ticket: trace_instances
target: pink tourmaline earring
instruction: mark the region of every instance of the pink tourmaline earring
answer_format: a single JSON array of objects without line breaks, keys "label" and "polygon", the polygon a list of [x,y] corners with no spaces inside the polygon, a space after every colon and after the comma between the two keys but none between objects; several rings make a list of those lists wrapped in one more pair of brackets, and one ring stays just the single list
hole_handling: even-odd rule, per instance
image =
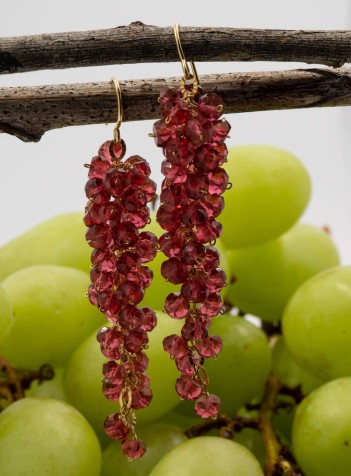
[{"label": "pink tourmaline earring", "polygon": [[208,392],[209,379],[204,366],[204,359],[217,356],[223,347],[221,337],[209,334],[211,319],[222,311],[223,303],[219,292],[226,284],[226,275],[219,266],[220,256],[214,245],[222,230],[221,225],[216,219],[224,207],[223,193],[228,186],[228,175],[221,166],[227,159],[227,149],[224,143],[230,129],[229,123],[221,118],[223,111],[223,101],[217,94],[204,92],[200,86],[194,63],[191,62],[192,75],[189,70],[180,41],[178,25],[173,29],[184,74],[179,89],[172,87],[162,89],[159,96],[159,103],[163,118],[156,122],[153,129],[156,145],[162,148],[165,158],[160,169],[165,178],[162,183],[157,220],[165,232],[159,239],[159,247],[168,258],[162,265],[161,273],[165,279],[174,284],[182,284],[181,291],[168,294],[163,310],[172,318],[185,320],[180,335],[170,335],[163,340],[164,349],[175,361],[180,374],[176,382],[176,390],[182,400],[195,400],[195,411],[202,418],[215,418],[220,408],[220,398]]},{"label": "pink tourmaline earring", "polygon": [[110,401],[119,402],[119,411],[107,417],[104,423],[105,431],[111,438],[122,441],[122,451],[129,459],[140,458],[146,451],[146,444],[137,438],[135,431],[136,418],[135,411],[146,407],[151,403],[152,393],[149,386],[150,380],[146,373],[148,359],[144,351],[148,343],[148,333],[156,326],[156,316],[152,309],[145,307],[137,307],[143,298],[145,288],[151,284],[152,272],[144,263],[151,261],[156,255],[158,243],[154,233],[139,231],[149,222],[149,210],[147,203],[155,198],[156,185],[150,178],[150,168],[148,163],[138,155],[131,156],[126,160],[122,160],[126,150],[125,142],[120,138],[119,128],[122,122],[122,108],[121,91],[118,81],[113,78],[117,96],[118,118],[114,131],[114,139],[101,145],[98,152],[89,165],[88,180],[85,189],[88,200],[84,222],[88,228],[86,238],[93,250],[92,255],[91,284],[88,291],[88,296],[92,304],[98,307],[112,325],[101,329],[96,336],[103,354],[108,360],[103,367],[103,393]]}]

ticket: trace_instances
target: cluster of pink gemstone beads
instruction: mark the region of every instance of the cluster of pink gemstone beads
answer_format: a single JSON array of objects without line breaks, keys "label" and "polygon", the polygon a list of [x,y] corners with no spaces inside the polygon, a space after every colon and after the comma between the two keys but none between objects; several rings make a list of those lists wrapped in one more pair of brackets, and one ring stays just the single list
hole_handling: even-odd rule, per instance
[{"label": "cluster of pink gemstone beads", "polygon": [[162,147],[165,159],[162,163],[163,183],[160,197],[161,203],[157,213],[157,221],[166,232],[159,239],[159,247],[168,258],[162,265],[161,273],[165,279],[174,284],[182,284],[181,291],[172,293],[167,296],[164,309],[174,319],[186,319],[180,335],[170,335],[163,340],[164,348],[174,360],[181,374],[176,383],[176,391],[183,400],[195,400],[195,412],[203,418],[216,417],[220,406],[220,398],[208,393],[208,377],[203,365],[205,358],[215,357],[222,349],[221,338],[208,332],[212,318],[221,312],[223,304],[220,292],[226,282],[226,275],[219,265],[219,253],[212,245],[221,234],[222,226],[216,219],[224,207],[223,193],[228,186],[228,175],[221,166],[226,161],[227,149],[224,143],[230,129],[229,123],[220,117],[223,111],[223,103],[220,97],[215,93],[204,94],[201,88],[185,87],[181,90],[167,87],[160,92],[159,101],[163,118],[154,124],[155,141],[158,147]]},{"label": "cluster of pink gemstone beads", "polygon": [[136,306],[143,298],[145,288],[149,286],[153,276],[151,270],[142,264],[153,260],[157,251],[157,238],[150,232],[138,232],[149,220],[149,209],[147,205],[155,196],[156,185],[150,178],[150,167],[144,159],[136,155],[122,161],[125,151],[124,141],[105,141],[89,166],[89,179],[85,188],[88,201],[84,221],[88,228],[86,238],[93,250],[92,255],[91,284],[88,291],[89,300],[103,312],[112,325],[101,329],[96,336],[103,354],[109,361],[103,365],[103,393],[109,400],[119,402],[120,411],[107,417],[104,423],[106,433],[112,438],[122,441],[122,451],[130,459],[141,457],[146,450],[145,442],[137,439],[135,432],[135,410],[147,407],[152,399],[152,393],[149,386],[150,381],[146,373],[148,358],[143,350],[148,346],[148,333],[156,326],[156,316],[152,309],[145,307],[140,308]]}]

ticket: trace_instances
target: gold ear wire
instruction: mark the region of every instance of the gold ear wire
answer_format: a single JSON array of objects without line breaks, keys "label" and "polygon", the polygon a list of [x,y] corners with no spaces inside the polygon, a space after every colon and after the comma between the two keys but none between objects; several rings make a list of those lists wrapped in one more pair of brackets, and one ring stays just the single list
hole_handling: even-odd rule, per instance
[{"label": "gold ear wire", "polygon": [[121,90],[119,82],[114,76],[112,79],[115,89],[117,101],[117,121],[114,130],[114,139],[115,143],[120,141],[120,133],[119,129],[122,123],[123,119],[123,115],[122,98]]},{"label": "gold ear wire", "polygon": [[177,22],[174,26],[174,34],[177,48],[179,56],[182,66],[184,76],[183,78],[183,82],[190,80],[194,81],[193,82],[193,87],[196,92],[199,85],[199,81],[198,76],[194,62],[190,60],[190,64],[192,73],[191,74],[184,54],[184,52],[181,43],[180,37],[179,26]]}]

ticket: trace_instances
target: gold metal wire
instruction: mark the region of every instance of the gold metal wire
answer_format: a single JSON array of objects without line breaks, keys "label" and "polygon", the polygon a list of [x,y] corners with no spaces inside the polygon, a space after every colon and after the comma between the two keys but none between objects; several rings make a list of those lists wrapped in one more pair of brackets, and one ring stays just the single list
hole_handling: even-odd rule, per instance
[{"label": "gold metal wire", "polygon": [[114,128],[114,141],[116,142],[120,141],[120,134],[119,129],[122,123],[123,119],[123,118],[122,95],[120,85],[118,79],[114,77],[112,77],[112,79],[115,89],[117,101],[117,120],[116,124]]},{"label": "gold metal wire", "polygon": [[195,65],[193,61],[190,61],[190,64],[192,73],[191,74],[185,57],[180,38],[179,25],[177,22],[174,26],[174,34],[177,48],[179,56],[181,62],[184,75],[184,81],[193,80],[194,84],[196,88],[199,83],[199,81]]}]

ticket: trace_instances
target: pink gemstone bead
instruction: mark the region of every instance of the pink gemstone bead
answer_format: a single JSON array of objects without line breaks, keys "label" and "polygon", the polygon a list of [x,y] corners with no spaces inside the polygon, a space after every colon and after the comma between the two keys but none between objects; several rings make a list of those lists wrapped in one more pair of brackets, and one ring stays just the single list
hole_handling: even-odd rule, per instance
[{"label": "pink gemstone bead", "polygon": [[118,260],[116,267],[118,272],[126,276],[131,270],[138,270],[140,267],[141,259],[139,254],[135,252],[127,251],[125,251]]},{"label": "pink gemstone bead", "polygon": [[111,195],[115,197],[119,197],[123,192],[127,186],[127,173],[125,169],[121,166],[117,167],[113,167],[107,172],[103,182],[106,189]]},{"label": "pink gemstone bead", "polygon": [[183,240],[180,235],[175,234],[171,233],[165,233],[159,238],[159,242],[160,248],[165,255],[169,257],[173,257],[178,256],[181,251],[183,244]]},{"label": "pink gemstone bead", "polygon": [[116,361],[109,361],[104,363],[103,366],[103,375],[107,378],[112,382],[118,385],[123,383],[126,375],[126,372],[123,366],[114,362]]},{"label": "pink gemstone bead", "polygon": [[188,175],[187,179],[185,183],[185,190],[188,196],[194,199],[198,199],[202,197],[208,193],[209,187],[209,182],[207,174],[200,172],[196,172]]},{"label": "pink gemstone bead", "polygon": [[189,354],[189,349],[187,341],[183,338],[175,334],[172,334],[172,335],[165,337],[163,341],[163,346],[164,350],[170,354],[170,355],[179,359]]},{"label": "pink gemstone bead", "polygon": [[181,399],[186,400],[193,400],[199,397],[201,393],[202,389],[201,384],[197,381],[193,380],[191,376],[187,375],[181,375],[176,382],[176,390]]},{"label": "pink gemstone bead", "polygon": [[184,224],[189,227],[193,227],[195,225],[201,225],[205,224],[208,218],[208,215],[204,207],[198,202],[194,202],[187,206],[181,215],[181,219]]},{"label": "pink gemstone bead", "polygon": [[133,409],[137,410],[145,408],[150,405],[153,395],[151,389],[147,386],[143,386],[141,387],[137,386],[137,387],[134,391],[133,389],[132,398],[132,403],[131,405]]},{"label": "pink gemstone bead", "polygon": [[[176,141],[176,131],[173,125],[169,124],[163,119],[155,122],[153,128],[153,132],[155,135],[155,142],[158,147],[164,147],[168,145],[174,144]],[[211,134],[212,136],[212,129]]]},{"label": "pink gemstone bead", "polygon": [[111,271],[115,269],[117,261],[115,256],[114,253],[109,250],[94,249],[91,256],[91,260],[92,264],[102,271]]},{"label": "pink gemstone bead", "polygon": [[114,284],[114,280],[115,272],[105,272],[101,271],[96,268],[92,268],[90,272],[90,278],[95,287],[99,292],[101,291],[105,291],[111,288]]},{"label": "pink gemstone bead", "polygon": [[152,180],[148,178],[143,184],[139,186],[140,190],[142,190],[145,194],[148,202],[152,201],[155,197],[157,186],[157,184]]},{"label": "pink gemstone bead", "polygon": [[171,182],[176,183],[184,183],[187,179],[188,174],[186,168],[166,160],[163,160],[161,166],[161,172],[165,177],[165,178]]},{"label": "pink gemstone bead", "polygon": [[224,286],[226,282],[226,275],[224,271],[220,268],[215,268],[217,269],[212,269],[208,274],[206,281],[206,285],[209,291],[209,293],[216,293],[221,291]]},{"label": "pink gemstone bead", "polygon": [[147,204],[147,200],[146,196],[144,192],[138,189],[133,189],[129,188],[125,190],[121,201],[123,205],[128,212],[134,212],[138,211],[139,208],[143,207]]},{"label": "pink gemstone bead", "polygon": [[156,217],[159,224],[164,230],[169,231],[175,231],[179,227],[180,223],[180,211],[179,209],[168,204],[161,204],[158,209]]},{"label": "pink gemstone bead", "polygon": [[148,223],[150,215],[150,211],[148,207],[146,206],[138,209],[137,211],[133,212],[129,212],[125,210],[122,210],[121,213],[120,221],[124,223],[129,222],[138,228],[138,229],[143,227]]},{"label": "pink gemstone bead", "polygon": [[90,284],[88,288],[88,296],[89,300],[94,306],[98,306],[97,300],[98,294],[98,293],[93,284]]},{"label": "pink gemstone bead", "polygon": [[112,159],[109,148],[110,146],[110,142],[112,141],[105,141],[100,147],[98,151],[98,154],[100,158],[106,161],[111,164],[112,163]]},{"label": "pink gemstone bead", "polygon": [[224,107],[222,99],[220,96],[214,93],[208,93],[200,97],[199,101],[198,106],[199,113],[203,115],[209,119],[212,120],[218,119],[223,113],[223,109]]},{"label": "pink gemstone bead", "polygon": [[118,298],[116,292],[107,290],[98,294],[97,302],[99,310],[104,313],[111,322],[116,323],[117,315],[121,307],[122,303]]},{"label": "pink gemstone bead", "polygon": [[115,244],[119,247],[126,247],[131,246],[137,243],[139,236],[138,230],[134,224],[128,223],[121,223],[115,226],[112,230],[112,237]]},{"label": "pink gemstone bead", "polygon": [[104,327],[98,331],[97,336],[97,340],[100,344],[103,355],[110,359],[114,360],[118,360],[120,357],[120,349],[119,351],[120,346],[123,342],[123,338],[122,334],[113,327]]},{"label": "pink gemstone bead", "polygon": [[222,233],[222,224],[215,220],[210,218],[206,223],[197,225],[195,232],[196,239],[202,243],[205,243],[213,241],[220,237]]},{"label": "pink gemstone bead", "polygon": [[170,111],[167,120],[168,120],[170,124],[177,126],[184,124],[185,124],[188,119],[190,114],[188,105],[187,104],[184,100],[180,99],[178,101]]},{"label": "pink gemstone bead", "polygon": [[196,403],[194,408],[196,413],[202,418],[211,418],[215,417],[218,413],[220,408],[221,402],[220,398],[215,395],[212,394],[208,395],[204,395],[197,399]]},{"label": "pink gemstone bead", "polygon": [[158,100],[160,105],[161,112],[164,116],[168,116],[173,107],[177,104],[181,96],[179,89],[166,87],[166,88],[161,89]]},{"label": "pink gemstone bead", "polygon": [[132,439],[134,440],[128,440],[124,441],[121,445],[123,454],[125,456],[130,460],[141,458],[145,453],[146,451],[146,446],[144,442],[140,440]]},{"label": "pink gemstone bead", "polygon": [[170,293],[167,297],[165,303],[165,310],[171,317],[176,319],[180,319],[184,318],[187,314],[190,308],[189,302],[184,299],[180,292]]},{"label": "pink gemstone bead", "polygon": [[198,117],[191,116],[188,121],[186,125],[184,130],[186,137],[190,140],[194,147],[198,147],[205,143],[209,142],[211,140],[213,133],[213,127],[211,122],[206,118],[202,116],[196,116]]},{"label": "pink gemstone bead", "polygon": [[115,402],[119,400],[120,395],[124,385],[124,381],[118,383],[110,381],[110,379],[105,377],[102,381],[102,390],[104,395],[108,400],[113,401]]},{"label": "pink gemstone bead", "polygon": [[114,439],[118,440],[122,440],[126,438],[130,432],[130,428],[125,425],[120,418],[120,414],[116,413],[108,416],[105,420],[104,425],[105,431],[107,435]]},{"label": "pink gemstone bead", "polygon": [[215,218],[223,211],[224,205],[224,199],[222,196],[218,195],[213,195],[209,194],[204,196],[201,200],[201,204],[205,209],[207,213],[210,218]]},{"label": "pink gemstone bead", "polygon": [[221,310],[223,306],[223,301],[220,295],[216,294],[210,294],[203,303],[200,304],[199,309],[200,312],[202,316],[209,317],[213,317],[220,313]]},{"label": "pink gemstone bead", "polygon": [[90,164],[88,175],[89,178],[98,178],[103,179],[107,171],[109,170],[111,162],[108,161],[98,156],[92,158],[92,160]]},{"label": "pink gemstone bead", "polygon": [[225,120],[223,119],[224,120],[220,120],[213,123],[213,132],[211,140],[218,143],[218,144],[222,144],[224,142],[228,135],[231,128],[230,124]]},{"label": "pink gemstone bead", "polygon": [[190,279],[184,283],[181,289],[181,293],[184,298],[185,299],[190,302],[200,303],[206,300],[209,293],[207,288],[205,282],[195,279]]},{"label": "pink gemstone bead", "polygon": [[174,207],[181,207],[189,203],[189,198],[187,195],[183,184],[174,183],[171,185],[163,188],[160,195],[160,199],[162,203],[166,203]]},{"label": "pink gemstone bead", "polygon": [[150,166],[147,161],[138,155],[134,155],[125,160],[124,164],[129,167],[132,167],[134,171],[138,173],[143,175],[148,176],[152,173],[151,172]]},{"label": "pink gemstone bead", "polygon": [[184,339],[188,341],[196,341],[206,339],[208,335],[207,329],[205,324],[201,322],[195,322],[191,323],[186,323],[183,327],[181,332]]},{"label": "pink gemstone bead", "polygon": [[208,174],[209,184],[208,190],[210,194],[215,194],[219,195],[223,193],[226,189],[228,185],[229,179],[228,175],[224,169],[219,167],[214,170]]},{"label": "pink gemstone bead", "polygon": [[88,243],[91,247],[98,249],[107,248],[110,246],[112,239],[111,232],[108,226],[104,224],[99,224],[89,227],[85,236]]},{"label": "pink gemstone bead", "polygon": [[127,305],[120,311],[118,321],[120,326],[127,330],[127,331],[139,328],[141,323],[144,316],[143,311],[135,306],[131,305]]},{"label": "pink gemstone bead", "polygon": [[149,332],[153,330],[157,324],[157,317],[155,313],[151,308],[147,307],[140,308],[143,312],[143,316],[142,320],[140,324],[140,329],[144,331]]},{"label": "pink gemstone bead", "polygon": [[121,303],[125,305],[129,304],[134,305],[138,304],[143,299],[144,295],[144,290],[137,283],[131,282],[126,282],[118,287],[116,294],[117,298]]},{"label": "pink gemstone bead", "polygon": [[200,265],[204,263],[205,257],[205,249],[204,245],[196,241],[191,241],[186,244],[182,249],[180,254],[180,258],[182,262],[188,265]]},{"label": "pink gemstone bead", "polygon": [[140,233],[138,241],[136,245],[136,252],[140,255],[142,263],[148,262],[153,260],[157,253],[158,239],[152,232],[146,231],[141,233]]},{"label": "pink gemstone bead", "polygon": [[214,356],[220,353],[222,349],[223,345],[222,340],[219,336],[214,335],[207,338],[203,339],[198,342],[197,341],[196,347],[199,354],[200,355],[205,358],[209,358]]},{"label": "pink gemstone bead", "polygon": [[115,202],[110,202],[105,204],[93,204],[88,210],[83,220],[86,226],[90,226],[94,224],[98,224],[105,223],[117,214],[118,216],[118,212],[116,210],[116,206]]},{"label": "pink gemstone bead", "polygon": [[145,372],[148,366],[148,364],[149,360],[147,356],[144,352],[140,352],[134,355],[133,363],[134,371],[136,372]]},{"label": "pink gemstone bead", "polygon": [[177,142],[173,144],[166,147],[163,152],[167,160],[180,166],[185,166],[189,164],[194,160],[195,152],[195,148],[189,140],[185,138],[180,138]]},{"label": "pink gemstone bead", "polygon": [[161,266],[161,273],[164,278],[168,281],[174,284],[179,284],[184,282],[188,277],[191,268],[176,258],[170,258],[163,262]]},{"label": "pink gemstone bead", "polygon": [[150,285],[152,281],[153,277],[153,273],[151,269],[149,267],[145,266],[141,266],[140,268],[133,270],[128,273],[126,277],[127,281],[132,282],[134,282],[144,289]]},{"label": "pink gemstone bead", "polygon": [[175,358],[175,362],[178,369],[183,375],[194,375],[195,371],[193,366],[189,359],[189,358],[188,354],[179,358],[177,357]]},{"label": "pink gemstone bead", "polygon": [[130,352],[137,353],[143,350],[147,344],[148,342],[148,337],[147,332],[139,330],[131,330],[125,337],[124,344],[126,349]]},{"label": "pink gemstone bead", "polygon": [[213,170],[219,165],[219,158],[216,152],[216,149],[212,147],[209,147],[209,144],[206,144],[197,149],[196,154],[194,161],[194,165],[199,169],[206,172]]}]

